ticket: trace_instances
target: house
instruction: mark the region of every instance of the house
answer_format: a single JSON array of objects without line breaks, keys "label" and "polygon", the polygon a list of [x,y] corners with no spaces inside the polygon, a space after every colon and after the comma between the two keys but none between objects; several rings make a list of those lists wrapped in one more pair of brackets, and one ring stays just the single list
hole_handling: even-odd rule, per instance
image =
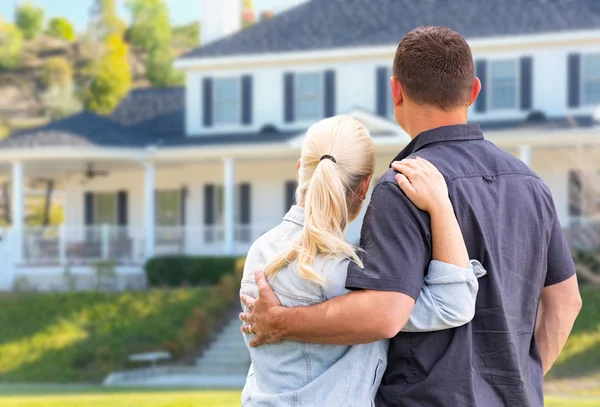
[{"label": "house", "polygon": [[[146,258],[163,254],[244,254],[253,240],[277,223],[295,200],[295,169],[304,132],[319,118],[345,113],[363,122],[373,135],[377,149],[377,173],[383,173],[396,153],[410,140],[394,121],[388,81],[396,45],[405,33],[419,25],[446,25],[464,34],[473,50],[477,74],[484,86],[469,119],[482,125],[488,139],[522,159],[543,177],[554,194],[558,215],[574,246],[597,245],[599,194],[590,197],[589,173],[596,178],[600,164],[600,118],[595,106],[600,105],[600,2],[593,0],[418,1],[406,0],[311,0],[249,28],[239,31],[239,0],[204,0],[203,46],[179,58],[174,65],[186,74],[185,88],[133,90],[107,119],[84,112],[30,131],[19,133],[0,143],[0,170],[13,177],[13,226],[0,245],[1,288],[9,288],[16,276],[34,276],[42,288],[51,287],[50,276],[59,277],[66,263],[83,275],[100,259],[115,259],[119,274],[137,275]],[[31,229],[23,226],[23,179],[42,175],[59,179],[65,187],[66,221],[60,228]],[[350,241],[359,239],[360,219],[347,230]]]}]

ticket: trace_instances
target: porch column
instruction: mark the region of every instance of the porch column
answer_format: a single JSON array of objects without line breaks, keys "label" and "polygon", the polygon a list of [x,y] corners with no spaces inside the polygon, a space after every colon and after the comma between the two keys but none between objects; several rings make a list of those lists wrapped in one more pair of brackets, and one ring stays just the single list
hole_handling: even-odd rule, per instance
[{"label": "porch column", "polygon": [[13,162],[12,167],[12,208],[11,206],[12,230],[14,237],[15,244],[14,251],[14,259],[15,263],[20,263],[23,259],[23,250],[24,218],[24,185],[23,164],[20,162]]},{"label": "porch column", "polygon": [[225,254],[230,255],[235,255],[235,162],[233,158],[225,158],[224,160],[224,230]]},{"label": "porch column", "polygon": [[145,257],[150,258],[154,256],[155,248],[155,164],[152,162],[144,162],[145,172],[144,195],[144,203],[145,247]]},{"label": "porch column", "polygon": [[532,147],[529,145],[524,145],[519,147],[519,157],[527,166],[531,166]]}]

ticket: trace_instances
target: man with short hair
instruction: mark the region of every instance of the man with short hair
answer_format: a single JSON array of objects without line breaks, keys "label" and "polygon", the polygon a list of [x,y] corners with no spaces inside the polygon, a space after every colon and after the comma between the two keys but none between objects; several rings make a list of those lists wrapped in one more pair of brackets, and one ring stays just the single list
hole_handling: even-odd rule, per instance
[{"label": "man with short hair", "polygon": [[[559,355],[582,305],[574,265],[560,225],[550,191],[543,181],[521,161],[484,139],[479,126],[467,124],[468,108],[477,98],[482,84],[475,76],[471,50],[462,36],[445,27],[421,27],[407,34],[401,41],[396,53],[391,81],[396,120],[412,139],[375,187],[361,234],[363,269],[350,262],[346,284],[354,292],[311,307],[283,309],[261,273],[256,273],[261,295],[258,299],[242,298],[252,312],[241,314],[246,330],[256,334],[253,345],[278,342],[283,339],[325,344],[356,344],[391,338],[387,368],[377,398],[377,406],[520,406],[543,406],[543,377]],[[418,210],[396,185],[397,173],[411,170],[399,161],[417,156],[429,160],[444,174],[452,201],[471,257],[481,261],[489,274],[480,281],[475,317],[471,323],[456,329],[427,333],[400,332],[408,319],[424,280],[432,248],[428,214]]]}]

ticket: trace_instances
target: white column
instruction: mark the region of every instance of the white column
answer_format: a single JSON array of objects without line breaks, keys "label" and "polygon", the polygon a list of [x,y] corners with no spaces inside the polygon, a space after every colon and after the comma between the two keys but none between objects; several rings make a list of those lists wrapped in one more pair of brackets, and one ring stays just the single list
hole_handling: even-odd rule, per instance
[{"label": "white column", "polygon": [[144,206],[145,210],[144,212],[145,238],[145,257],[149,258],[154,256],[155,246],[155,166],[153,162],[145,162]]},{"label": "white column", "polygon": [[531,166],[532,151],[532,147],[529,145],[524,145],[519,147],[519,157],[527,166]]},{"label": "white column", "polygon": [[225,254],[230,255],[235,255],[235,162],[233,158],[225,158],[224,160],[224,230],[225,250]]},{"label": "white column", "polygon": [[23,259],[23,250],[24,218],[24,183],[23,164],[20,162],[14,162],[12,166],[12,206],[11,210],[12,222],[12,231],[15,244],[14,257],[14,261],[19,264]]}]

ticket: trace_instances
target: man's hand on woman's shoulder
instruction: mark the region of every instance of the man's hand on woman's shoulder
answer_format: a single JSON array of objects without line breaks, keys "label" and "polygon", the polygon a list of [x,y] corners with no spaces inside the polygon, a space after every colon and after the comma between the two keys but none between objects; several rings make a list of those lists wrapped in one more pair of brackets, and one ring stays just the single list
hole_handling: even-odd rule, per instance
[{"label": "man's hand on woman's shoulder", "polygon": [[249,311],[240,313],[240,318],[244,323],[241,328],[241,332],[255,336],[250,343],[250,346],[255,347],[265,344],[271,344],[280,342],[283,338],[283,329],[280,316],[284,308],[281,304],[277,296],[267,282],[264,272],[259,271],[255,273],[255,280],[257,284],[259,292],[259,296],[255,299],[247,295],[241,295],[241,300]]}]

